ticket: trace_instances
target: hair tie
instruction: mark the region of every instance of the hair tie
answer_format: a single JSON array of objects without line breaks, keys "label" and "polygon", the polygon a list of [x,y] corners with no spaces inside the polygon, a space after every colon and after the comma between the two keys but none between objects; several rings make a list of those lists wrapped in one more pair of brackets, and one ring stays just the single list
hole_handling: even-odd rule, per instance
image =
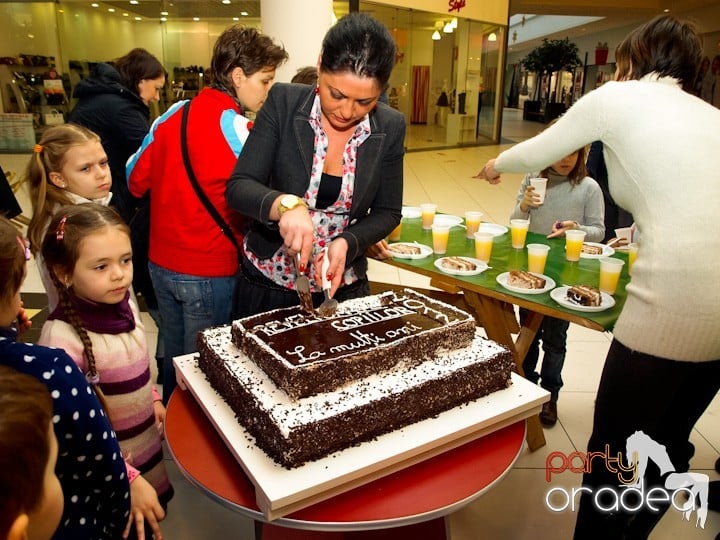
[{"label": "hair tie", "polygon": [[85,375],[87,382],[91,385],[95,385],[99,384],[100,380],[100,377],[98,373],[94,373],[94,374],[88,371]]},{"label": "hair tie", "polygon": [[65,231],[65,227],[67,220],[68,216],[66,215],[62,217],[62,218],[58,224],[56,231],[56,240],[61,242],[64,238]]},{"label": "hair tie", "polygon": [[25,261],[29,261],[31,257],[31,253],[29,248],[25,243],[23,239],[19,236],[16,237],[16,238],[19,245],[25,257]]},{"label": "hair tie", "polygon": [[38,154],[42,152],[44,148],[43,146],[39,144],[35,144],[33,148],[34,153],[38,153]]}]

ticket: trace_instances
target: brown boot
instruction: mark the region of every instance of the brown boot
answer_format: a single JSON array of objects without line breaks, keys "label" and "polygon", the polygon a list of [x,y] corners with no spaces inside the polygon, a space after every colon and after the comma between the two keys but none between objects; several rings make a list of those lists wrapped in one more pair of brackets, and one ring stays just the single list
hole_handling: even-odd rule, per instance
[{"label": "brown boot", "polygon": [[553,427],[557,423],[558,417],[557,410],[557,406],[556,402],[551,401],[543,404],[541,413],[539,415],[540,420],[541,424],[547,427]]}]

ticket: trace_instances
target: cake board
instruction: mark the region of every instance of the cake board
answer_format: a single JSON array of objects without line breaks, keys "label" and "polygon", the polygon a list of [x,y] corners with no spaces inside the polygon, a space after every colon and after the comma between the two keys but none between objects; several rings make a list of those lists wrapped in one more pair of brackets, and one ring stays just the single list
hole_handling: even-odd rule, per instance
[{"label": "cake board", "polygon": [[538,413],[549,397],[549,392],[513,373],[510,387],[416,423],[293,469],[287,469],[276,463],[256,445],[254,439],[238,422],[233,411],[212,387],[198,366],[196,353],[174,358],[179,388],[191,393],[255,487],[257,504],[268,521],[279,518],[457,447]]}]

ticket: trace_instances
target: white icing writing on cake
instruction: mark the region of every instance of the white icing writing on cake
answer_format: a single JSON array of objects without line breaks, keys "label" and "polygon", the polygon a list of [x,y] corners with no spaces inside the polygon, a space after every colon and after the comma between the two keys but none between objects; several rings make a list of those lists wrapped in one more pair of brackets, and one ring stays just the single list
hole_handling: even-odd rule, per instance
[{"label": "white icing writing on cake", "polygon": [[399,297],[398,300],[402,300],[404,305],[410,309],[432,317],[438,319],[447,324],[450,321],[447,315],[437,310],[433,309],[419,300],[411,299],[407,297]]},{"label": "white icing writing on cake", "polygon": [[302,364],[306,362],[316,360],[321,357],[326,355],[326,353],[319,351],[314,351],[306,356],[303,354],[305,350],[305,346],[301,345],[297,345],[294,350],[291,351],[289,350],[285,352],[288,357],[293,356],[298,356],[298,363]]},{"label": "white icing writing on cake", "polygon": [[400,306],[369,312],[363,313],[338,320],[332,321],[330,326],[339,331],[344,331],[404,316],[414,314],[414,311]]}]

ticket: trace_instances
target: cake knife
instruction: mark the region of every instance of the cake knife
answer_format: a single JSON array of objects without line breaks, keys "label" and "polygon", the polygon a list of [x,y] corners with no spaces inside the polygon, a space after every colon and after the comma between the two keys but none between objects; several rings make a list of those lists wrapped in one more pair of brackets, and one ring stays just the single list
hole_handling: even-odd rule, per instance
[{"label": "cake knife", "polygon": [[338,304],[337,300],[330,298],[329,294],[329,290],[331,287],[331,282],[327,279],[327,274],[329,267],[329,258],[327,248],[325,246],[321,273],[322,287],[325,299],[323,303],[319,306],[318,311],[321,317],[331,317],[335,313]]},{"label": "cake knife", "polygon": [[295,261],[297,274],[296,279],[296,288],[300,301],[301,308],[308,313],[312,313],[314,312],[309,280],[305,274],[300,269],[300,253],[298,252],[295,257]]}]

